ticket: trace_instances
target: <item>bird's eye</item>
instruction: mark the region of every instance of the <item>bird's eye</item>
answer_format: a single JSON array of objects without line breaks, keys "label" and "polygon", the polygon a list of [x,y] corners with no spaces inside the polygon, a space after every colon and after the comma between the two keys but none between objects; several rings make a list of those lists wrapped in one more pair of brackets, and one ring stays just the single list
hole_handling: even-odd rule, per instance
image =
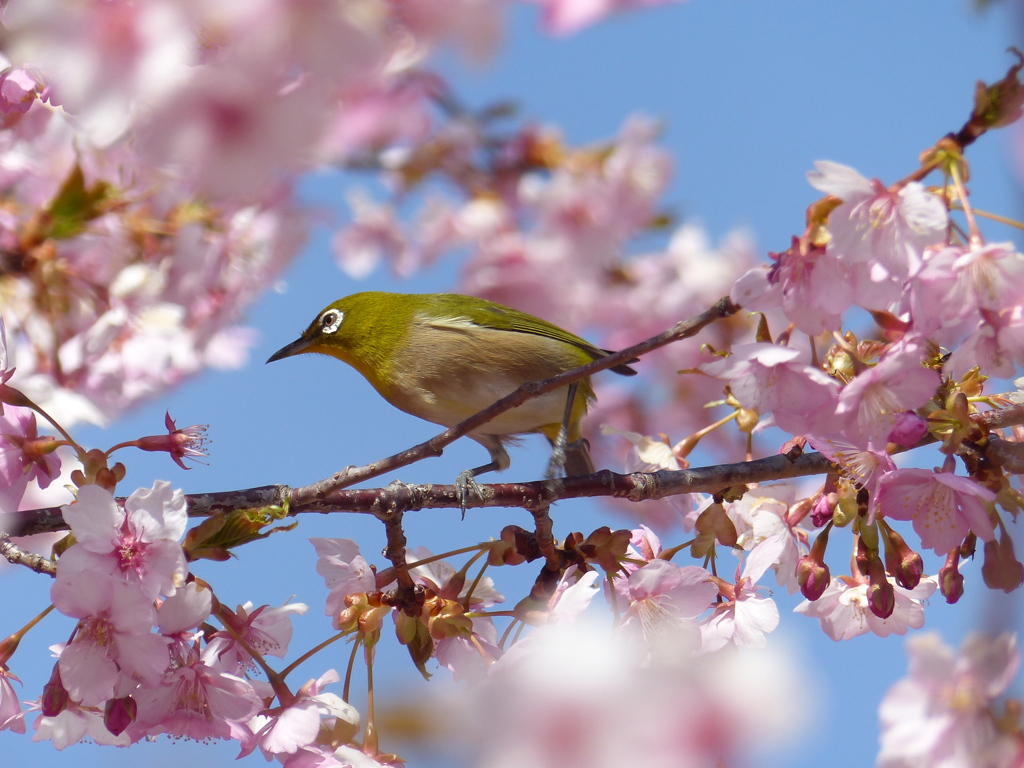
[{"label": "bird's eye", "polygon": [[336,332],[342,321],[344,314],[337,310],[330,309],[323,312],[320,318],[320,324],[321,332],[329,334]]}]

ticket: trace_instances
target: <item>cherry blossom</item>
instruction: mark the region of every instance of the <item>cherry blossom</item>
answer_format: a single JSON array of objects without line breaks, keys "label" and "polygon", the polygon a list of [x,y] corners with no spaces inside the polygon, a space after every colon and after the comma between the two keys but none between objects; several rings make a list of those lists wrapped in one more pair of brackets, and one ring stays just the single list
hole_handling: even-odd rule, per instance
[{"label": "cherry blossom", "polygon": [[795,608],[796,612],[819,619],[823,631],[835,641],[844,640],[870,632],[884,638],[892,634],[903,635],[911,628],[918,629],[924,625],[924,612],[922,603],[937,589],[937,579],[933,576],[923,578],[914,589],[908,590],[898,585],[892,577],[887,577],[895,593],[895,608],[892,614],[884,619],[878,617],[868,607],[868,582],[866,578],[841,577],[833,579],[820,598],[814,601],[805,600]]},{"label": "cherry blossom", "polygon": [[58,576],[51,588],[51,599],[59,612],[80,620],[74,639],[60,650],[58,663],[63,684],[73,700],[87,706],[100,706],[112,696],[123,674],[143,683],[157,683],[169,664],[168,639],[150,632],[156,618],[151,598],[146,597],[137,586],[121,580],[104,570],[87,569],[77,572],[75,577],[64,576],[58,565]]},{"label": "cherry blossom", "polygon": [[86,707],[71,701],[61,712],[53,716],[39,715],[33,722],[33,741],[51,741],[54,749],[59,751],[86,738],[99,745],[129,746],[132,740],[126,732],[114,736],[104,724],[103,712],[95,707]]},{"label": "cherry blossom", "polygon": [[983,541],[992,541],[995,536],[993,524],[985,504],[995,499],[994,493],[970,478],[955,475],[951,472],[934,472],[927,469],[898,469],[887,474],[879,483],[878,509],[887,517],[903,520],[912,520],[915,532],[920,536],[923,546],[932,548],[937,554],[944,554],[960,544],[970,530]]},{"label": "cherry blossom", "polygon": [[137,718],[127,730],[133,739],[163,733],[191,738],[200,741],[213,738],[226,739],[240,739],[248,736],[249,731],[242,723],[248,720],[262,707],[262,700],[250,682],[231,674],[220,672],[201,658],[181,659],[167,670],[160,682],[141,688],[132,695],[138,706]]},{"label": "cherry blossom", "polygon": [[330,592],[327,598],[325,610],[326,615],[337,617],[346,607],[345,599],[348,595],[373,591],[377,589],[375,575],[369,564],[359,552],[358,543],[345,538],[329,539],[316,537],[310,539],[318,555],[316,570],[323,577]]},{"label": "cherry blossom", "polygon": [[737,344],[728,358],[703,364],[700,369],[709,375],[728,380],[733,393],[740,403],[765,415],[773,413],[777,425],[795,434],[820,431],[831,422],[840,388],[838,384],[821,370],[799,362],[800,353],[796,349],[763,343]]},{"label": "cherry blossom", "polygon": [[779,619],[778,608],[770,598],[758,596],[756,582],[779,558],[787,543],[786,534],[776,534],[757,545],[748,553],[742,571],[737,567],[736,582],[734,587],[727,585],[729,593],[726,602],[717,604],[714,613],[701,624],[702,643],[701,650],[705,652],[715,652],[731,642],[738,646],[761,648],[767,643],[766,635],[777,627]]},{"label": "cherry blossom", "polygon": [[220,618],[231,628],[211,634],[209,646],[217,646],[216,654],[222,661],[224,671],[240,671],[254,666],[249,647],[264,656],[285,658],[293,632],[292,617],[302,615],[309,609],[304,603],[286,603],[280,607],[260,606],[254,610],[251,601],[237,607],[234,614],[220,614]]},{"label": "cherry blossom", "polygon": [[885,439],[895,426],[898,413],[920,407],[933,396],[940,382],[938,372],[922,366],[923,349],[916,343],[906,342],[890,349],[877,364],[858,374],[842,389],[835,414],[846,423],[846,435],[864,441],[879,441]]},{"label": "cherry blossom", "polygon": [[707,610],[718,593],[718,589],[705,569],[693,566],[679,566],[666,560],[654,559],[630,575],[628,581],[629,603],[622,619],[624,629],[637,628],[649,647],[660,652],[670,644],[677,651],[687,649],[696,650],[700,645],[700,630],[695,619]]},{"label": "cherry blossom", "polygon": [[187,570],[184,555],[178,541],[184,533],[187,517],[184,495],[180,489],[172,489],[168,481],[156,481],[151,489],[138,489],[129,496],[122,508],[109,491],[94,485],[82,487],[74,503],[62,507],[62,512],[76,537],[76,543],[61,558],[58,579],[69,578],[83,572],[102,572],[114,575],[134,585],[151,599],[160,594],[171,596],[182,583]]},{"label": "cherry blossom", "polygon": [[996,698],[1007,691],[1018,671],[1020,660],[1015,638],[1006,634],[991,638],[975,634],[966,638],[959,655],[932,633],[910,637],[906,644],[910,660],[909,674],[888,691],[880,706],[881,742],[877,763],[882,768],[907,768],[924,765],[941,765],[953,768],[1000,768],[1018,764],[1023,753],[1018,736],[1000,731],[992,706]]},{"label": "cherry blossom", "polygon": [[789,520],[789,507],[797,498],[796,486],[781,483],[750,489],[740,500],[724,504],[727,515],[734,523],[737,533],[737,545],[748,552],[766,540],[779,536],[785,544],[771,567],[775,572],[776,582],[791,594],[797,592],[796,566],[799,559],[807,550],[806,532],[794,527]]},{"label": "cherry blossom", "polygon": [[12,684],[12,680],[20,683],[17,677],[11,674],[5,665],[0,665],[0,731],[9,729],[15,733],[24,734],[26,730],[21,704]]},{"label": "cherry blossom", "polygon": [[291,755],[312,744],[320,732],[323,724],[327,725],[333,737],[342,743],[350,740],[358,731],[360,720],[358,712],[350,705],[337,696],[323,691],[324,687],[340,680],[336,671],[331,668],[317,679],[309,681],[299,689],[293,701],[271,716],[259,715],[249,724],[253,731],[252,737],[244,743],[239,757],[243,757],[259,747],[269,761],[273,755]]},{"label": "cherry blossom", "polygon": [[[886,270],[880,275],[873,275],[874,281],[879,282],[890,276],[902,281],[919,265],[924,248],[945,241],[948,223],[948,214],[941,200],[917,182],[907,184],[895,192],[888,191],[878,180],[868,180],[850,167],[827,161],[817,161],[815,171],[808,173],[808,180],[816,189],[839,198],[844,202],[829,215],[830,241],[826,249],[845,261],[874,263]],[[857,297],[858,303],[870,298],[862,295]],[[873,307],[878,305],[869,300],[864,306]]]},{"label": "cherry blossom", "polygon": [[56,439],[38,436],[36,414],[27,408],[8,405],[0,414],[0,508],[7,510],[16,510],[30,482],[35,481],[45,489],[60,472],[61,461],[53,451],[57,446]]}]

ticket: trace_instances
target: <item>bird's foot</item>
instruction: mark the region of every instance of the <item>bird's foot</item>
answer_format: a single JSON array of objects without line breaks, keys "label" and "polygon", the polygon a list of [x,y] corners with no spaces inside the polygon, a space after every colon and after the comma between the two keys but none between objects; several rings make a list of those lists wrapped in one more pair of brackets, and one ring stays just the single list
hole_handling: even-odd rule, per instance
[{"label": "bird's foot", "polygon": [[553,443],[551,456],[544,476],[546,480],[550,480],[562,477],[566,474],[565,470],[567,457],[566,448],[566,442],[564,430],[561,430],[555,442]]},{"label": "bird's foot", "polygon": [[478,499],[482,498],[481,491],[479,485],[475,480],[475,470],[464,470],[457,477],[454,484],[457,498],[459,502],[463,520],[465,519],[467,504],[469,503],[471,494],[476,496]]}]

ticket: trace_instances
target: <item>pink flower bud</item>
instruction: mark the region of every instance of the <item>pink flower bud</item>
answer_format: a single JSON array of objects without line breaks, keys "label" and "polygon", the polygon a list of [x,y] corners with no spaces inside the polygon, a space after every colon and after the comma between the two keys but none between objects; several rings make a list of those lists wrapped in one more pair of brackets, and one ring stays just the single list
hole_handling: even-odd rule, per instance
[{"label": "pink flower bud", "polygon": [[[861,547],[866,553],[866,564],[869,583],[867,591],[868,606],[872,613],[879,618],[885,619],[892,615],[895,609],[895,590],[888,578],[884,565],[876,553]],[[862,552],[858,551],[858,564],[860,564]]]},{"label": "pink flower bud", "polygon": [[928,433],[927,421],[916,413],[911,411],[903,411],[896,414],[896,423],[887,438],[888,442],[895,443],[906,448],[912,447]]},{"label": "pink flower bud", "polygon": [[887,526],[883,529],[885,534],[886,544],[885,550],[887,568],[894,577],[899,585],[907,589],[914,589],[919,583],[923,574],[923,562],[921,556],[909,547],[906,542],[900,534]]},{"label": "pink flower bud", "polygon": [[63,685],[57,664],[55,664],[50,679],[44,686],[40,702],[42,714],[48,717],[55,717],[66,709],[70,700],[70,696]]},{"label": "pink flower bud", "polygon": [[834,510],[838,502],[838,498],[836,492],[822,494],[815,502],[811,514],[812,524],[816,527],[821,527],[832,521]]},{"label": "pink flower bud", "polygon": [[1016,559],[1012,542],[1009,536],[1004,533],[1000,539],[986,542],[984,546],[984,563],[982,567],[982,573],[985,584],[992,589],[1000,589],[1008,593],[1021,586],[1024,581],[1024,566]]},{"label": "pink flower bud", "polygon": [[111,699],[106,702],[103,719],[104,724],[113,735],[118,736],[135,720],[137,712],[137,704],[131,696]]},{"label": "pink flower bud", "polygon": [[829,568],[825,563],[814,560],[812,556],[808,555],[802,558],[798,563],[796,573],[801,593],[807,600],[814,601],[819,599],[829,585],[831,580]]},{"label": "pink flower bud", "polygon": [[798,563],[796,573],[801,592],[807,600],[814,601],[818,599],[829,585],[831,580],[829,568],[824,561],[831,525],[830,523],[816,538],[808,555],[802,558]]},{"label": "pink flower bud", "polygon": [[958,572],[959,552],[959,547],[950,552],[943,567],[939,570],[939,584],[941,593],[949,604],[955,604],[964,594],[964,577]]}]

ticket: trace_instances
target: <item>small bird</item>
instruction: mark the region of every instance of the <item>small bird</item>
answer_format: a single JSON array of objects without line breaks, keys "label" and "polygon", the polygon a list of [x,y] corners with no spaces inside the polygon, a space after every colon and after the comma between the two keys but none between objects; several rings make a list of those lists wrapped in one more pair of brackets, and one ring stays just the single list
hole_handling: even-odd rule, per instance
[{"label": "small bird", "polygon": [[[516,390],[523,383],[543,380],[611,354],[542,319],[484,299],[456,294],[411,294],[364,292],[344,297],[323,309],[298,339],[272,354],[267,363],[299,354],[318,353],[336,358],[357,369],[387,402],[410,414],[445,427],[456,425]],[[489,451],[491,462],[462,473],[459,482],[465,483],[483,472],[504,470],[511,464],[505,445],[521,434],[543,433],[557,450],[564,424],[564,467],[567,475],[589,474],[595,471],[581,432],[581,421],[595,395],[589,378],[527,401],[467,434]],[[623,363],[610,369],[622,375],[634,375],[636,371]]]}]

